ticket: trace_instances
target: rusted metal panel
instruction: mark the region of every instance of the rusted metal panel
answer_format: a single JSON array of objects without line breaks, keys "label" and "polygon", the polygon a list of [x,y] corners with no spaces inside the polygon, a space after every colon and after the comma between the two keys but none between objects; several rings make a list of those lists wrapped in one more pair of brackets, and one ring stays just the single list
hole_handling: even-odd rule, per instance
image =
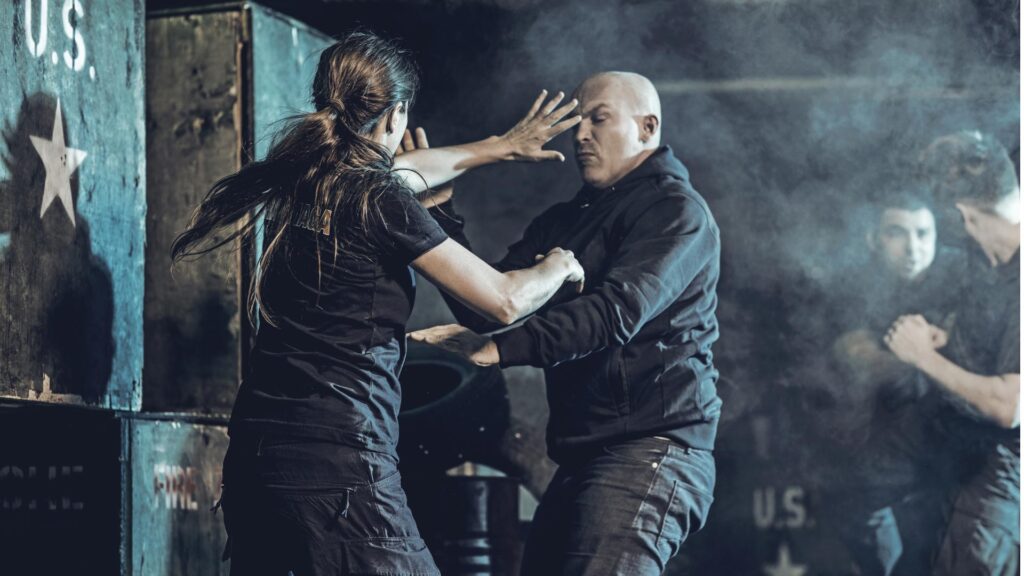
[{"label": "rusted metal panel", "polygon": [[154,419],[141,415],[133,419],[131,427],[132,480],[131,521],[133,574],[160,575],[228,575],[229,564],[220,560],[227,539],[220,514],[210,511],[220,495],[222,461],[228,445],[226,426],[185,421],[170,415]]},{"label": "rusted metal panel", "polygon": [[243,370],[249,324],[245,305],[252,257],[237,244],[170,270],[169,251],[172,240],[186,225],[193,209],[216,180],[237,170],[247,158],[264,156],[280,118],[310,109],[310,88],[319,53],[331,40],[307,26],[255,4],[243,3],[151,15],[148,24],[147,78],[149,179],[150,209],[146,272],[146,345],[147,355],[143,409],[228,414]]},{"label": "rusted metal panel", "polygon": [[146,209],[143,140],[143,0],[101,0],[93,1],[17,0],[0,4],[0,29],[11,32],[6,48],[0,52],[4,80],[0,85],[2,142],[0,152],[0,304],[0,396],[46,402],[79,404],[118,409],[138,409],[141,405],[143,272]]},{"label": "rusted metal panel", "polygon": [[242,12],[234,11],[150,18],[147,23],[147,153],[152,160],[147,167],[148,192],[150,207],[147,222],[145,317],[147,359],[144,372],[143,407],[148,410],[189,410],[224,413],[229,410],[239,378],[240,369],[242,306],[237,244],[171,270],[169,251],[174,238],[185,228],[194,209],[215,181],[241,167],[243,141],[239,46],[244,42]]}]

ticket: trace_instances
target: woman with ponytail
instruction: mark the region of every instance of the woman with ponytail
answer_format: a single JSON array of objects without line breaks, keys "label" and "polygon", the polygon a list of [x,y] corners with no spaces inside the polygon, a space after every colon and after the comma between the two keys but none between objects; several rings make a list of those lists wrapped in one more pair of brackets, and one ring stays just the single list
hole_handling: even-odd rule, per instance
[{"label": "woman with ponytail", "polygon": [[240,238],[250,239],[261,221],[265,237],[263,251],[251,289],[250,316],[256,309],[261,320],[250,365],[239,390],[229,428],[231,440],[224,466],[223,508],[233,575],[438,574],[408,508],[397,468],[398,414],[401,396],[398,375],[405,358],[405,328],[414,300],[413,268],[450,295],[495,321],[509,324],[538,308],[566,283],[583,284],[583,270],[570,252],[554,249],[530,268],[500,273],[449,238],[414,193],[422,191],[429,206],[429,190],[474,167],[503,160],[538,161],[563,158],[541,146],[579,121],[578,116],[562,120],[576,104],[541,94],[527,115],[507,134],[460,146],[417,150],[394,157],[404,134],[418,82],[414,62],[393,43],[369,33],[353,33],[322,52],[312,88],[315,112],[292,119],[266,157],[215,183],[172,248],[174,261],[197,256]]}]

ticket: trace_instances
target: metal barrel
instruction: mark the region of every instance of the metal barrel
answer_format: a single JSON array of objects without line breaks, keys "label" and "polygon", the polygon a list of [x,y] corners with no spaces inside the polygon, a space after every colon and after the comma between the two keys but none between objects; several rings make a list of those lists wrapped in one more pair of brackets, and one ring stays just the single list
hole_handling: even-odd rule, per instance
[{"label": "metal barrel", "polygon": [[461,576],[501,576],[518,574],[522,545],[519,533],[519,483],[515,478],[476,476],[446,476],[411,491],[410,502],[424,538],[427,542],[443,574]]}]

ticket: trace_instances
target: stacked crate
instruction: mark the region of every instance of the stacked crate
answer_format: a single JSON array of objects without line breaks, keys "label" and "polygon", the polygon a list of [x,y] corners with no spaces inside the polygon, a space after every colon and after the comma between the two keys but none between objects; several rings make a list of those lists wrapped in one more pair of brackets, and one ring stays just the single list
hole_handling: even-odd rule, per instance
[{"label": "stacked crate", "polygon": [[4,101],[0,166],[0,432],[0,562],[3,573],[174,574],[227,574],[229,563],[220,562],[226,539],[219,516],[209,511],[220,493],[220,467],[227,444],[226,419],[244,366],[248,335],[244,309],[247,255],[229,249],[206,260],[170,269],[169,245],[211,183],[265,152],[275,120],[309,108],[309,88],[320,50],[331,41],[325,36],[259,5],[242,3],[145,15],[143,0],[17,0],[0,5],[0,28],[13,31],[11,49],[0,51],[0,63],[10,81],[0,82],[0,101]]},{"label": "stacked crate", "polygon": [[147,149],[151,160],[147,168],[148,198],[145,311],[147,351],[143,409],[185,411],[224,416],[229,413],[244,367],[251,325],[246,317],[247,286],[253,257],[237,242],[199,260],[170,268],[169,252],[172,241],[185,227],[195,207],[217,179],[236,171],[250,158],[265,156],[280,119],[311,109],[310,89],[320,53],[331,42],[330,38],[280,14],[251,3],[150,14],[147,26]]}]

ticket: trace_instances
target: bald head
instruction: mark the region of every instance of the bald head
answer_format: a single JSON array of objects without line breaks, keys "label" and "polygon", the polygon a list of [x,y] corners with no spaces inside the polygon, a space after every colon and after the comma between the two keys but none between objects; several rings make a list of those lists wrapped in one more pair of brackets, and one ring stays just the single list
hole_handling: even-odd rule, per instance
[{"label": "bald head", "polygon": [[583,81],[576,89],[574,95],[579,101],[579,110],[582,120],[575,130],[576,159],[584,181],[594,187],[605,188],[613,185],[642,163],[660,144],[661,105],[657,92],[650,80],[636,73],[615,71],[596,74]]},{"label": "bald head", "polygon": [[[637,73],[617,71],[608,71],[593,75],[584,80],[576,89],[575,95],[578,99],[583,93],[591,94],[609,89],[617,94],[621,100],[621,104],[635,116],[643,116],[652,115],[661,120],[661,108],[660,99],[655,87],[649,79]],[[657,136],[660,141],[660,131]]]}]

